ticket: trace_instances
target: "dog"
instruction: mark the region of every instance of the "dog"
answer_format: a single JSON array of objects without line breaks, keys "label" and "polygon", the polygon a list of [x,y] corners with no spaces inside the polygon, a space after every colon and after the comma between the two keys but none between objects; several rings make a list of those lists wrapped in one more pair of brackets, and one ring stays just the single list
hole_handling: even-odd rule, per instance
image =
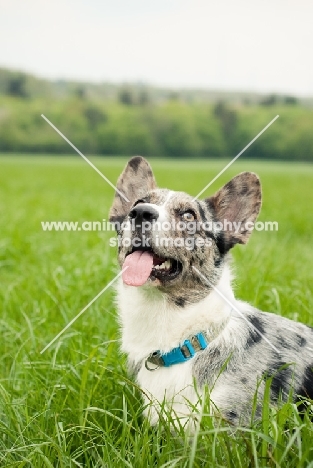
[{"label": "dog", "polygon": [[145,414],[153,426],[157,423],[164,404],[184,425],[193,420],[205,391],[209,389],[212,408],[232,425],[250,424],[255,394],[258,401],[255,414],[259,418],[262,414],[262,401],[267,379],[271,379],[270,400],[274,405],[281,399],[286,400],[292,390],[296,401],[303,405],[307,398],[313,399],[313,328],[267,312],[260,311],[246,303],[235,299],[232,287],[232,275],[230,265],[230,248],[247,242],[261,207],[261,185],[257,175],[250,172],[240,173],[212,196],[200,201],[185,193],[158,188],[150,165],[144,158],[139,156],[131,158],[117,181],[117,189],[110,213],[110,222],[115,224],[118,235],[118,261],[122,269],[122,276],[117,288],[117,301],[121,331],[121,347],[128,357],[128,364],[141,388],[147,404]]}]

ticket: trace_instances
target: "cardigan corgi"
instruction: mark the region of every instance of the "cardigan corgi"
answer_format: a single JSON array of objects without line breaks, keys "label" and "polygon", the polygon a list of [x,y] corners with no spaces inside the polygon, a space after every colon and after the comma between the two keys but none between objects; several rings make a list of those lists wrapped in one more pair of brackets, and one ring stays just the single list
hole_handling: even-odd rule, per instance
[{"label": "cardigan corgi", "polygon": [[230,249],[238,243],[245,244],[248,240],[261,207],[261,188],[258,176],[250,171],[239,174],[209,198],[200,201],[185,193],[157,188],[151,167],[144,158],[137,156],[129,161],[117,182],[117,190],[110,212],[110,222],[115,224],[118,236],[118,261],[122,269],[121,280],[117,287],[117,300],[122,337],[122,351],[127,352],[129,366],[141,388],[147,404],[145,414],[153,425],[157,423],[164,404],[183,424],[197,420],[197,410],[208,387],[213,414],[217,413],[232,424],[248,424],[251,419],[254,398],[257,394],[256,416],[261,417],[263,396],[267,378],[271,379],[270,398],[273,405],[281,398],[286,400],[292,389],[295,400],[304,408],[307,397],[313,399],[313,331],[310,327],[267,312],[261,312],[245,302],[235,299],[232,287],[232,276],[230,268]]}]

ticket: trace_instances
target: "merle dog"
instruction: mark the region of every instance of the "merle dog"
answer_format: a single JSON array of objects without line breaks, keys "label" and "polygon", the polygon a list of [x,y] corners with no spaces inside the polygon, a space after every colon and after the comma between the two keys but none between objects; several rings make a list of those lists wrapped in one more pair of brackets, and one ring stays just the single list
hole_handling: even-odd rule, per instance
[{"label": "merle dog", "polygon": [[226,419],[235,424],[249,422],[254,394],[260,398],[256,413],[261,414],[265,375],[272,378],[270,399],[274,404],[280,397],[286,399],[292,387],[296,399],[301,396],[313,398],[313,330],[307,326],[270,313],[259,311],[248,304],[234,298],[231,282],[232,278],[229,263],[230,249],[237,243],[246,243],[261,206],[261,190],[259,178],[255,174],[247,172],[239,174],[212,196],[200,201],[185,193],[157,188],[151,168],[143,157],[134,157],[128,163],[118,180],[117,187],[129,199],[128,203],[117,191],[110,213],[110,221],[116,223],[118,234],[118,261],[123,269],[122,280],[118,286],[118,305],[122,334],[122,350],[127,353],[129,363],[147,400],[154,401],[145,411],[152,424],[157,423],[161,403],[168,405],[177,417],[187,421],[191,421],[205,387],[209,387],[212,408],[217,408]]}]

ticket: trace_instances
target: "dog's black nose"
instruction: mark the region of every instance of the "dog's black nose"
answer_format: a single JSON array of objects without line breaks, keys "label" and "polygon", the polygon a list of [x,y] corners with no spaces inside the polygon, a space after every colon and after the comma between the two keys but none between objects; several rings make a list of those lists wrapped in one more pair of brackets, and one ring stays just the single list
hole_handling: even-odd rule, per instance
[{"label": "dog's black nose", "polygon": [[135,219],[136,222],[141,223],[146,221],[151,222],[152,222],[158,219],[159,215],[158,211],[154,208],[151,205],[142,203],[137,205],[130,211],[129,216],[131,219]]}]

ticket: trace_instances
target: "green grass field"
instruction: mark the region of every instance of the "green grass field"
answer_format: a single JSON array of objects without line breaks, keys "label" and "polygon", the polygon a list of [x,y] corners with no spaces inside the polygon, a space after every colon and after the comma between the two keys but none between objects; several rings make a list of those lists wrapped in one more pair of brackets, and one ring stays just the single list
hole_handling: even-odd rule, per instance
[{"label": "green grass field", "polygon": [[[307,413],[302,419],[291,401],[274,410],[265,402],[263,420],[246,428],[231,428],[221,421],[214,424],[209,416],[204,416],[199,432],[192,441],[185,440],[183,431],[175,437],[163,423],[151,430],[141,416],[142,406],[139,389],[128,378],[124,358],[119,352],[117,323],[113,289],[107,290],[44,354],[39,353],[117,273],[115,249],[109,247],[108,240],[112,232],[42,232],[41,221],[61,220],[74,221],[100,221],[107,217],[113,194],[112,188],[77,155],[65,158],[39,157],[0,157],[0,210],[1,214],[0,257],[1,338],[0,343],[0,467],[136,467],[313,467],[313,428]],[[313,165],[260,162],[246,159],[239,160],[209,188],[209,195],[236,174],[245,170],[257,172],[261,177],[264,201],[260,221],[278,221],[278,232],[254,232],[248,246],[237,246],[233,252],[237,296],[262,309],[313,325],[313,251],[312,247]],[[159,185],[196,194],[223,168],[225,161],[173,161],[151,160]],[[125,163],[124,159],[90,158],[114,184]]]}]

